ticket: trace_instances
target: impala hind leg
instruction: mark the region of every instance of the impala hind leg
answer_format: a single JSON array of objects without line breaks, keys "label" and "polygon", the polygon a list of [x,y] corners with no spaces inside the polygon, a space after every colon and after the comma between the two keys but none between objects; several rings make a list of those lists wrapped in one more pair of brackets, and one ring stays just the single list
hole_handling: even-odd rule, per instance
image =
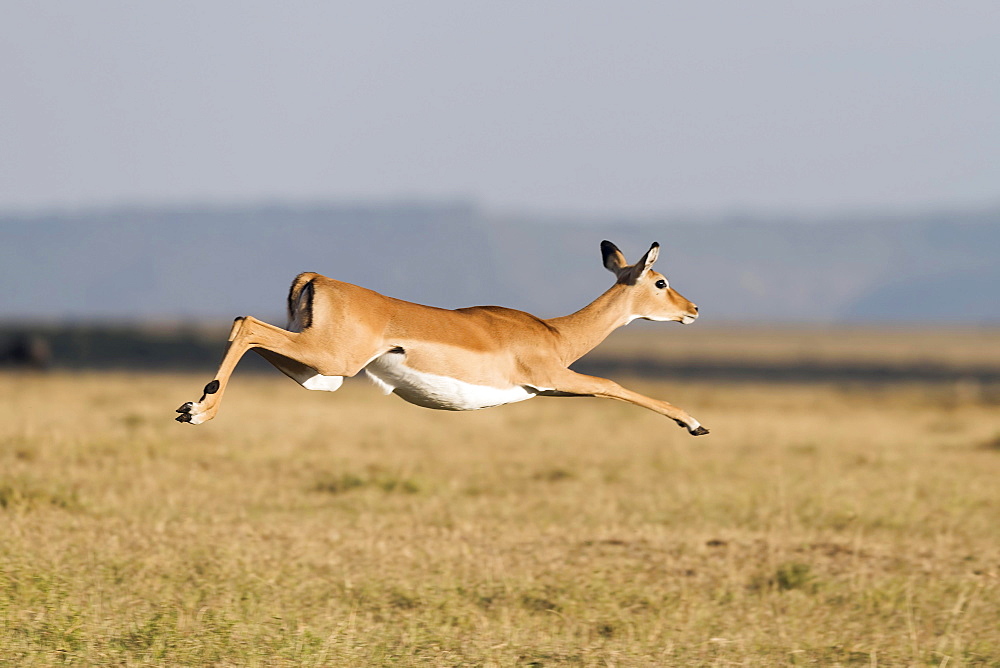
[{"label": "impala hind leg", "polygon": [[258,348],[253,350],[287,376],[294,380],[307,390],[334,391],[340,388],[343,382],[343,376],[333,375],[322,375],[314,368],[303,363],[266,349]]},{"label": "impala hind leg", "polygon": [[667,402],[651,398],[623,387],[611,380],[577,373],[567,370],[566,374],[559,379],[552,393],[554,395],[590,396],[610,398],[634,404],[658,413],[673,420],[680,426],[685,428],[690,434],[695,436],[708,434],[709,430],[702,426],[698,421],[683,410]]},{"label": "impala hind leg", "polygon": [[232,373],[242,356],[250,349],[257,349],[261,351],[270,351],[297,364],[301,364],[295,359],[300,351],[299,335],[269,324],[252,317],[240,317],[235,320],[229,336],[229,341],[221,363],[214,379],[205,386],[201,398],[196,402],[187,402],[177,409],[176,420],[183,423],[199,424],[214,418]]}]

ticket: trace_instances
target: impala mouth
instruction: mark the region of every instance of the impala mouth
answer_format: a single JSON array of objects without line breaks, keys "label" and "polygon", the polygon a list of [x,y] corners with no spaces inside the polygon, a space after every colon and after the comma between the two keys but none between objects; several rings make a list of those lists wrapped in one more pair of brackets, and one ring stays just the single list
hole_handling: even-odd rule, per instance
[{"label": "impala mouth", "polygon": [[685,325],[693,323],[697,319],[698,315],[686,315],[681,318],[680,322]]}]

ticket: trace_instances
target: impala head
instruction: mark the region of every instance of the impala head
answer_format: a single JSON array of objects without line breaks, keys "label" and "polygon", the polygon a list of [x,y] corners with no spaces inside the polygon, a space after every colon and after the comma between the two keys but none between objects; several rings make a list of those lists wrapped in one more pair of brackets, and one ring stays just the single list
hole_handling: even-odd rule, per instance
[{"label": "impala head", "polygon": [[659,243],[654,243],[643,257],[635,264],[629,265],[620,250],[612,243],[606,240],[601,243],[604,266],[618,277],[617,283],[626,286],[631,314],[629,321],[638,318],[657,321],[674,321],[689,325],[698,318],[698,307],[671,288],[665,276],[651,269],[659,254]]}]

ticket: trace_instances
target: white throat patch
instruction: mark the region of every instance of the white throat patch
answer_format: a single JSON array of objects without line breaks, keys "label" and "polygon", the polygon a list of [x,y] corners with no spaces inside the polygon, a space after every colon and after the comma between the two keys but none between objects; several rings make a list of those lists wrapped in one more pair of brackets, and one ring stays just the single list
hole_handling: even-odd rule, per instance
[{"label": "white throat patch", "polygon": [[633,315],[628,318],[624,324],[627,325],[633,321],[637,319],[642,319],[659,322],[662,322],[672,320],[669,318],[655,316]]}]

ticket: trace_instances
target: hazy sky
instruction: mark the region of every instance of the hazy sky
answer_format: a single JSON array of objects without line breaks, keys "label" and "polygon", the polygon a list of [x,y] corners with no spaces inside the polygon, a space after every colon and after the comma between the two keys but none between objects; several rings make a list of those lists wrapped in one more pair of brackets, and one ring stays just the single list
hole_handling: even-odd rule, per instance
[{"label": "hazy sky", "polygon": [[496,210],[591,213],[714,212],[983,205],[1000,203],[1000,5],[994,0],[975,2],[866,1],[646,2],[455,1],[391,2],[246,1],[150,2],[3,0],[0,14],[0,210],[144,203],[440,198],[476,200]]}]

